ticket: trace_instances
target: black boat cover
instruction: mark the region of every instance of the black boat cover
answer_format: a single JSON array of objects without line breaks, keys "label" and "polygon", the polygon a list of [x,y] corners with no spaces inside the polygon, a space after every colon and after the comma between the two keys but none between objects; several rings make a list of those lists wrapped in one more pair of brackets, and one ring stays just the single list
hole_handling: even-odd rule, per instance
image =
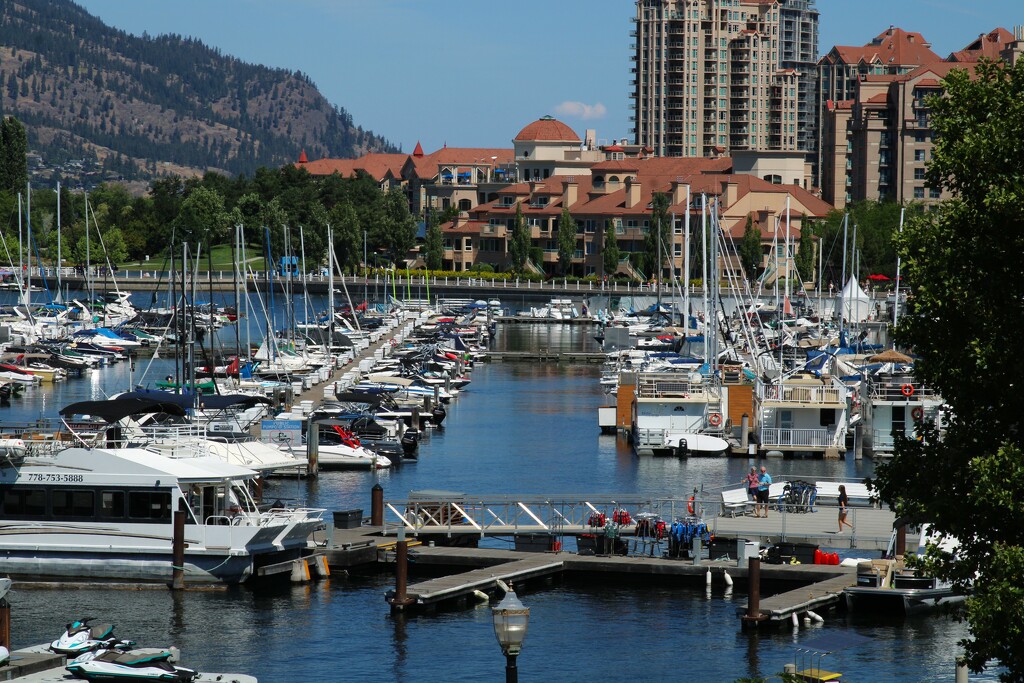
[{"label": "black boat cover", "polygon": [[64,407],[60,412],[61,416],[78,415],[88,415],[98,417],[109,423],[113,423],[128,416],[141,414],[160,413],[181,416],[185,415],[185,410],[177,404],[171,401],[159,401],[147,398],[131,398],[123,400],[89,401],[77,402]]}]

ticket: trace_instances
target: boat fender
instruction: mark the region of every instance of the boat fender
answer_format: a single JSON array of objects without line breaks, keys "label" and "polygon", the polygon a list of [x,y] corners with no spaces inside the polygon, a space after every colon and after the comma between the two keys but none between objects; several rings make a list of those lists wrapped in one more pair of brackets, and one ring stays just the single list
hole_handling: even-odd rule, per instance
[{"label": "boat fender", "polygon": [[726,570],[724,571],[723,572],[723,576],[726,586],[732,586],[734,582],[732,578],[729,574],[727,570]]},{"label": "boat fender", "polygon": [[687,509],[689,514],[693,515],[695,511],[695,500],[694,496],[690,496],[690,497],[687,503]]},{"label": "boat fender", "polygon": [[791,621],[794,628],[797,629],[799,628],[799,621],[796,612],[792,612],[794,613],[791,613]]},{"label": "boat fender", "polygon": [[806,615],[811,618],[815,623],[824,623],[824,618],[814,612],[809,610]]},{"label": "boat fender", "polygon": [[710,569],[706,572],[705,578],[707,586],[711,586],[712,582],[712,573]]},{"label": "boat fender", "polygon": [[915,406],[911,411],[911,417],[916,421],[920,421],[923,417],[924,412],[922,406]]},{"label": "boat fender", "polygon": [[910,384],[904,384],[901,388],[901,392],[904,396],[909,398],[914,395],[914,387]]}]

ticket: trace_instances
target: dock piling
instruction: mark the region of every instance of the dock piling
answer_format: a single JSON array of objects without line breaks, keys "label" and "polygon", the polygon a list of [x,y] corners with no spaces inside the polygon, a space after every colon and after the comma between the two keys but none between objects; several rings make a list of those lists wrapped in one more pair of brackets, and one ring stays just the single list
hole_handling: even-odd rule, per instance
[{"label": "dock piling", "polygon": [[376,483],[372,488],[371,493],[371,526],[378,527],[383,527],[384,507],[384,491],[380,483]]},{"label": "dock piling", "polygon": [[182,509],[183,501],[179,501],[179,509],[174,512],[173,519],[172,558],[172,590],[180,591],[184,589],[185,533],[186,512]]},{"label": "dock piling", "polygon": [[760,558],[751,556],[748,560],[748,605],[747,612],[742,619],[742,624],[744,628],[751,626],[756,628],[759,623],[765,620],[765,616],[761,614],[760,605]]},{"label": "dock piling", "polygon": [[408,566],[408,542],[405,537],[403,526],[399,528],[399,538],[396,544],[396,587],[394,593],[389,599],[392,613],[401,612],[411,605],[413,601],[407,596]]}]

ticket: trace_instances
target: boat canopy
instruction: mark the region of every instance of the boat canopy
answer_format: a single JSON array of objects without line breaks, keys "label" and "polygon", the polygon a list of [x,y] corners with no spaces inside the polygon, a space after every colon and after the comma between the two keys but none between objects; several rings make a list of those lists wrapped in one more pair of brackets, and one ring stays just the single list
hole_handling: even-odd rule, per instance
[{"label": "boat canopy", "polygon": [[[234,407],[249,408],[261,403],[272,406],[273,401],[265,397],[246,394],[230,394],[226,395],[210,394],[199,395],[198,403],[206,410],[219,410]],[[158,390],[138,390],[121,394],[116,397],[116,401],[138,399],[174,403],[184,409],[190,409],[196,404],[195,396],[192,392],[174,393]]]},{"label": "boat canopy", "polygon": [[171,415],[184,416],[186,411],[173,401],[167,400],[160,401],[147,398],[132,398],[123,400],[91,401],[76,402],[67,406],[60,411],[60,416],[81,415],[88,415],[98,417],[111,424],[131,415],[158,413],[166,413]]}]

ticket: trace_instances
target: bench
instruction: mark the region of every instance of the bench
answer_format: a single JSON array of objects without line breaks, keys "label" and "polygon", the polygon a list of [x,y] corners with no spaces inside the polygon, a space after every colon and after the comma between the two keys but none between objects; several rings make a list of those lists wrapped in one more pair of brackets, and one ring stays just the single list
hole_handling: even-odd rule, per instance
[{"label": "bench", "polygon": [[732,517],[738,514],[745,515],[749,513],[753,502],[748,499],[747,488],[739,488],[722,491],[722,514]]},{"label": "bench", "polygon": [[851,506],[878,506],[877,493],[870,492],[866,484],[859,482],[827,482],[819,481],[814,483],[818,491],[817,501],[832,504],[838,503],[839,489],[840,484],[844,485]]}]

